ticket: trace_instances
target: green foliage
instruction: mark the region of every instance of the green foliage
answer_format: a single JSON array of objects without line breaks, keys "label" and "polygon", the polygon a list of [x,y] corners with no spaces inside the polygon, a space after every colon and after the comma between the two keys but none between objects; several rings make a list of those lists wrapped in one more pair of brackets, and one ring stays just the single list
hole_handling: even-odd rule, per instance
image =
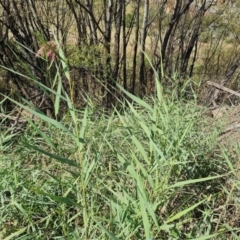
[{"label": "green foliage", "polygon": [[[60,121],[48,117],[37,110],[12,100],[14,103],[38,117],[39,121],[35,123],[28,119],[29,125],[12,152],[0,156],[0,195],[2,206],[0,210],[1,227],[0,234],[2,239],[136,239],[227,239],[238,234],[239,230],[226,222],[227,215],[221,215],[218,209],[228,207],[232,202],[225,182],[230,179],[237,187],[237,176],[233,163],[224,149],[217,148],[216,136],[217,130],[213,124],[210,131],[202,120],[202,110],[194,101],[186,103],[173,97],[165,97],[157,75],[154,69],[156,80],[156,95],[144,100],[140,99],[118,86],[121,91],[129,97],[119,104],[123,106],[121,112],[116,109],[111,114],[95,116],[90,104],[81,111],[74,108],[71,98],[62,88],[60,92],[45,88],[55,95],[55,113],[60,109],[59,99],[66,102],[68,109],[66,116]],[[61,66],[66,78],[71,81],[64,52],[60,49]],[[234,195],[231,191],[231,198],[234,199]],[[165,75],[162,69],[161,75]]]},{"label": "green foliage", "polygon": [[133,25],[135,24],[134,17],[134,15],[130,13],[127,13],[125,17],[125,24],[127,28],[129,28]]},{"label": "green foliage", "polygon": [[86,44],[87,45],[83,45],[79,48],[78,48],[75,46],[68,46],[67,48],[68,56],[68,62],[70,66],[82,67],[90,70],[97,69],[102,62],[104,58],[104,51],[99,46],[95,45],[90,45],[90,46]]}]

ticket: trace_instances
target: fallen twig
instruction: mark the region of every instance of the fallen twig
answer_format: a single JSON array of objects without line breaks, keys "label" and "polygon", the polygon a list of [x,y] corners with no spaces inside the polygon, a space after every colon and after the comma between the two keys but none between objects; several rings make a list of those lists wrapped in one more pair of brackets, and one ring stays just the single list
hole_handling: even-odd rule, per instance
[{"label": "fallen twig", "polygon": [[240,93],[237,92],[228,88],[223,86],[223,85],[210,81],[207,81],[207,84],[210,85],[211,85],[226,92],[228,92],[239,97],[240,97]]}]

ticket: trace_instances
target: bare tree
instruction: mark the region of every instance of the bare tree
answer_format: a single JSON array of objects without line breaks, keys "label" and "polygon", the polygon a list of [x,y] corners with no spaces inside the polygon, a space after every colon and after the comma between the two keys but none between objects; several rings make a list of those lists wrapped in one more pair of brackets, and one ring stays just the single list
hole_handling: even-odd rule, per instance
[{"label": "bare tree", "polygon": [[134,95],[135,91],[136,81],[137,63],[137,56],[139,37],[139,30],[140,24],[139,26],[140,10],[140,1],[137,1],[135,4],[134,17],[134,21],[136,22],[135,26],[134,37],[133,57],[132,59],[133,63],[132,72],[132,82],[131,91]]},{"label": "bare tree", "polygon": [[141,47],[140,58],[140,62],[139,79],[140,79],[141,87],[142,94],[145,94],[146,81],[145,76],[145,45],[147,33],[148,23],[149,5],[149,0],[145,0],[144,3],[144,11],[141,34],[141,41],[140,45]]},{"label": "bare tree", "polygon": [[[109,107],[114,104],[116,83],[122,83],[125,89],[130,88],[131,92],[137,94],[136,87],[139,83],[141,95],[145,94],[150,82],[153,78],[153,71],[145,61],[145,53],[149,56],[155,68],[161,76],[160,69],[164,72],[162,76],[162,84],[171,85],[170,78],[176,71],[179,76],[179,80],[174,82],[175,86],[182,88],[187,77],[196,77],[196,73],[205,77],[224,73],[238,58],[235,53],[231,57],[231,61],[223,68],[221,57],[223,53],[219,50],[223,45],[227,34],[231,35],[235,31],[235,42],[238,35],[236,30],[228,29],[232,27],[223,16],[228,10],[229,21],[233,10],[227,1],[220,7],[211,5],[216,1],[198,0],[194,1],[168,0],[155,1],[151,0],[138,1],[104,0],[97,1],[89,0],[48,0],[42,1],[0,0],[2,14],[0,18],[0,63],[7,68],[12,69],[9,73],[16,88],[20,94],[33,102],[34,96],[43,96],[47,99],[45,106],[52,105],[52,95],[14,73],[19,72],[23,73],[27,71],[41,83],[51,88],[51,81],[56,69],[49,71],[47,62],[35,57],[35,53],[39,49],[40,45],[53,39],[53,33],[58,38],[71,61],[70,67],[75,85],[82,88],[75,88],[75,95],[80,96],[80,90],[93,93],[105,102],[105,106]],[[204,50],[208,50],[202,39],[205,34],[209,37],[208,44],[211,48],[205,55],[204,60],[201,56]],[[214,27],[215,23],[221,24],[225,27],[218,34],[218,39],[214,40],[217,31]],[[200,65],[203,73],[196,69],[196,63]],[[133,11],[129,13],[128,8],[130,4]],[[34,102],[38,105],[40,100],[36,98]],[[67,92],[69,86],[64,82]],[[74,52],[76,60],[71,58]]]},{"label": "bare tree", "polygon": [[[53,103],[50,95],[45,91],[33,82],[31,82],[17,73],[29,74],[30,72],[32,78],[45,85],[51,87],[50,82],[52,77],[50,72],[47,74],[47,65],[45,61],[36,58],[35,54],[41,44],[48,41],[53,40],[52,27],[54,27],[55,34],[62,40],[67,37],[67,33],[71,19],[65,17],[68,13],[66,8],[66,2],[63,0],[54,3],[54,2],[48,0],[41,2],[37,2],[32,0],[24,1],[15,0],[11,1],[1,0],[0,5],[2,8],[4,17],[0,18],[1,25],[5,27],[5,39],[0,44],[0,63],[12,71],[8,72],[11,76],[11,81],[20,95],[33,103],[52,116]],[[55,16],[49,18],[50,15],[48,11],[50,6],[55,8]]]}]

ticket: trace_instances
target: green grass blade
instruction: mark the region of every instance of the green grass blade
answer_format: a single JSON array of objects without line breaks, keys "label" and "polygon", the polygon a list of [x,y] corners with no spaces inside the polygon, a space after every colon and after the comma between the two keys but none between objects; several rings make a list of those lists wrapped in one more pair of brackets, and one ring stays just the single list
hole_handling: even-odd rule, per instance
[{"label": "green grass blade", "polygon": [[168,187],[171,188],[185,186],[185,185],[192,184],[200,182],[209,181],[215,179],[221,178],[227,176],[227,174],[222,175],[216,176],[203,178],[197,179],[195,179],[183,181],[178,182]]},{"label": "green grass blade", "polygon": [[191,240],[202,240],[213,239],[213,238],[218,236],[219,235],[221,234],[219,233],[214,233],[216,234],[212,234],[207,236],[202,236],[198,238],[190,239]]},{"label": "green grass blade", "polygon": [[49,123],[57,128],[58,128],[68,133],[73,137],[75,138],[75,137],[71,131],[61,123],[49,117],[48,117],[45,115],[30,108],[29,107],[22,104],[8,97],[7,97],[8,99],[17,105],[29,112],[35,116],[39,118],[44,121]]},{"label": "green grass blade", "polygon": [[67,60],[64,53],[62,48],[61,48],[59,43],[56,37],[55,38],[55,42],[57,43],[58,47],[59,54],[61,61],[64,73],[68,81],[70,81],[71,77],[70,79],[70,72],[67,62]]},{"label": "green grass blade", "polygon": [[[159,76],[157,72],[152,63],[152,62],[149,57],[145,52],[143,52],[145,57],[148,61],[154,73],[156,86],[157,93],[157,97],[159,102],[162,102],[163,98],[163,89],[159,79]],[[162,60],[162,57],[161,59],[161,66],[160,64],[161,70],[161,76],[163,79],[164,75]]]},{"label": "green grass blade", "polygon": [[100,224],[98,222],[97,224],[102,231],[106,234],[107,234],[110,239],[115,240],[121,240],[119,239],[111,233],[105,228]]},{"label": "green grass blade", "polygon": [[61,77],[59,73],[59,69],[56,71],[58,71],[56,76],[58,76],[58,81],[57,94],[55,95],[55,99],[54,106],[55,116],[58,116],[60,107],[60,99],[62,98],[60,98],[62,90],[62,81]]},{"label": "green grass blade", "polygon": [[150,164],[147,153],[146,152],[143,146],[140,141],[135,137],[137,136],[132,135],[131,138],[137,149],[141,154],[142,155],[144,159],[147,164]]},{"label": "green grass blade", "polygon": [[[143,195],[144,189],[138,189],[139,197],[141,202],[141,209],[143,210],[142,208],[144,207],[144,209],[145,209],[143,213],[144,213],[144,215],[148,212],[154,222],[157,227],[159,227],[159,225],[155,214],[150,203],[148,202],[146,198],[146,194],[144,193]],[[145,217],[143,218],[149,222],[147,223],[146,224],[147,227],[150,222],[147,216],[143,216]],[[146,211],[147,209],[147,212]],[[149,233],[150,235],[150,232]]]},{"label": "green grass blade", "polygon": [[69,110],[71,116],[74,123],[75,124],[77,124],[78,117],[77,119],[75,108],[72,102],[66,92],[64,92],[64,93],[66,97],[66,101],[68,106],[68,110]]},{"label": "green grass blade", "polygon": [[185,215],[194,209],[205,201],[206,201],[205,199],[199,202],[200,203],[195,204],[192,206],[178,213],[172,217],[171,216],[168,220],[167,219],[165,223],[167,224],[173,222],[173,221],[178,219]]},{"label": "green grass blade", "polygon": [[24,209],[18,202],[14,200],[14,202],[13,200],[11,204],[15,206],[16,206],[17,209],[21,212],[22,212],[22,213],[25,217],[26,219],[28,216],[28,215],[26,211]]},{"label": "green grass blade", "polygon": [[79,204],[71,199],[69,198],[64,197],[60,196],[57,196],[49,194],[39,189],[32,189],[39,194],[44,195],[42,196],[46,196],[59,203],[65,204],[73,206],[75,206],[79,207]]},{"label": "green grass blade", "polygon": [[44,139],[48,145],[49,146],[56,151],[58,151],[56,146],[51,139],[52,138],[50,138],[42,131],[38,128],[36,124],[30,120],[28,120],[28,122],[39,134]]},{"label": "green grass blade", "polygon": [[[35,76],[31,74],[31,72],[27,69],[25,68],[30,75],[31,77],[28,76],[15,71],[2,65],[0,65],[0,67],[4,69],[20,76],[25,78],[26,79],[34,82],[35,83],[45,92],[47,91],[55,95],[58,95],[58,93],[54,90],[50,88],[39,82]],[[62,100],[66,101],[67,99],[61,95],[59,96]],[[2,96],[6,97],[5,95],[1,94]]]},{"label": "green grass blade", "polygon": [[[126,169],[129,173],[132,178],[137,180],[137,175],[138,175],[136,171],[134,165],[133,167],[132,163],[128,163],[127,167],[126,168]],[[115,151],[114,150],[117,159],[123,164],[121,165],[125,165],[127,162],[124,158],[124,157],[120,155],[120,154]]]},{"label": "green grass blade", "polygon": [[22,228],[8,236],[9,237],[7,237],[2,240],[8,240],[17,239],[15,238],[27,231],[28,227],[23,227],[25,228]]},{"label": "green grass blade", "polygon": [[79,145],[79,151],[81,152],[84,146],[85,133],[88,121],[87,122],[88,117],[87,119],[88,115],[88,108],[86,107],[84,112],[84,116],[82,120],[82,124],[80,132]]},{"label": "green grass blade", "polygon": [[66,164],[70,166],[77,167],[78,167],[78,165],[75,161],[71,160],[68,159],[57,155],[46,151],[37,147],[24,142],[23,141],[24,145],[25,145],[29,148],[31,148],[39,152],[45,154],[43,155],[49,156],[49,157],[54,159],[64,164]]},{"label": "green grass blade", "polygon": [[144,165],[139,161],[136,155],[132,152],[132,159],[135,161],[136,165],[137,168],[140,169],[145,179],[147,179],[152,188],[153,188],[153,181],[152,177],[148,172]]},{"label": "green grass blade", "polygon": [[130,93],[127,91],[122,87],[118,84],[117,85],[121,90],[122,91],[135,102],[141,106],[143,106],[143,107],[151,112],[153,112],[153,108],[147,103],[143,100]]},{"label": "green grass blade", "polygon": [[144,229],[146,239],[149,239],[151,235],[150,228],[150,223],[148,218],[147,213],[145,206],[145,202],[141,193],[141,191],[138,191],[140,200],[140,206],[142,218]]},{"label": "green grass blade", "polygon": [[226,152],[220,144],[220,146],[221,150],[225,160],[227,162],[228,166],[233,174],[235,174],[235,170],[229,158],[226,153]]},{"label": "green grass blade", "polygon": [[10,141],[17,135],[19,134],[17,133],[13,133],[15,134],[9,134],[5,136],[3,135],[5,135],[4,133],[1,137],[0,135],[0,144],[2,144],[2,145]]},{"label": "green grass blade", "polygon": [[[85,181],[84,179],[86,186],[87,186],[91,177],[91,175],[93,171],[96,166],[97,163],[100,156],[100,155],[101,154],[97,153],[92,161],[90,165],[86,170]],[[85,157],[85,161],[88,162],[89,162],[89,159],[87,157],[88,154],[86,154]]]}]

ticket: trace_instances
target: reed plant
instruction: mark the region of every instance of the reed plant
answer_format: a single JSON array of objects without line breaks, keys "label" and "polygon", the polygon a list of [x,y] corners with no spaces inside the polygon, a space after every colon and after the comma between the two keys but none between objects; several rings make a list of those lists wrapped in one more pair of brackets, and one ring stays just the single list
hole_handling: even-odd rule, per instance
[{"label": "reed plant", "polygon": [[[214,124],[210,130],[203,120],[203,108],[196,105],[196,100],[185,102],[172,96],[166,95],[160,83],[159,76],[155,70],[156,86],[156,94],[145,99],[141,99],[124,90],[121,86],[116,86],[127,98],[120,100],[121,110],[115,109],[108,115],[100,114],[96,116],[93,112],[90,97],[86,107],[80,110],[75,108],[74,103],[73,85],[68,94],[62,83],[62,78],[66,76],[71,86],[71,76],[63,50],[58,43],[59,63],[56,68],[56,90],[42,85],[31,75],[23,75],[53,96],[55,116],[61,111],[61,101],[67,105],[67,111],[61,119],[51,118],[32,106],[29,101],[20,102],[10,99],[13,103],[37,117],[38,122],[26,117],[28,124],[24,132],[16,138],[10,135],[11,145],[4,151],[0,148],[0,195],[1,201],[0,216],[0,239],[148,239],[239,239],[239,227],[231,221],[238,217],[236,195],[239,185],[234,161],[228,156],[227,150],[219,147],[216,138],[218,131]],[[229,216],[226,209],[234,205],[234,209]],[[7,134],[1,133],[5,140]],[[160,70],[162,77],[164,72]]]}]

